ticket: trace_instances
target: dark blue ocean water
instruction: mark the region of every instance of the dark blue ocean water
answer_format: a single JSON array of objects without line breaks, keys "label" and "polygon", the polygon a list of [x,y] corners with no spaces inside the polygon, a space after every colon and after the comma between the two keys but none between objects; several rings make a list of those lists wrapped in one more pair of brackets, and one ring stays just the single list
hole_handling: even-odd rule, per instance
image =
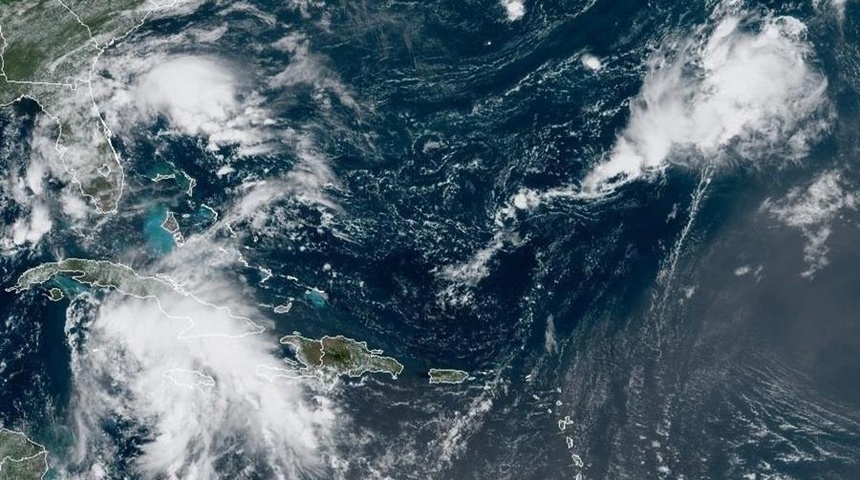
[{"label": "dark blue ocean water", "polygon": [[[562,197],[498,225],[499,210],[522,189],[541,191],[575,185],[612,146],[629,120],[629,101],[642,87],[646,60],[657,46],[709,22],[718,2],[565,1],[525,2],[526,16],[509,22],[501,5],[493,0],[347,3],[303,10],[276,3],[252,2],[276,20],[266,24],[248,12],[208,3],[188,15],[146,23],[133,42],[226,21],[231,27],[216,44],[175,47],[185,53],[221,56],[244,66],[250,83],[275,74],[295,58],[268,45],[289,34],[300,35],[347,94],[307,84],[262,90],[281,127],[308,136],[341,185],[324,189],[337,208],[310,204],[288,194],[267,211],[263,227],[247,220],[235,224],[245,261],[276,273],[267,281],[258,269],[234,267],[261,314],[272,317],[278,334],[300,331],[307,336],[342,334],[365,341],[406,365],[396,382],[382,376],[347,381],[333,395],[349,419],[349,433],[338,446],[350,462],[346,477],[484,479],[679,478],[856,478],[860,472],[860,391],[853,380],[858,373],[856,210],[847,209],[832,227],[827,266],[811,281],[802,277],[804,238],[796,231],[768,220],[760,206],[828,169],[839,168],[848,184],[857,185],[856,170],[860,9],[849,1],[842,24],[806,2],[746,2],[749,17],[792,15],[807,23],[812,63],[825,74],[838,120],[804,160],[773,169],[742,165],[715,173],[671,278],[660,277],[690,217],[691,197],[700,185],[702,170],[675,165],[660,180],[635,182],[600,202]],[[56,233],[36,251],[1,259],[5,285],[24,269],[62,254],[121,259],[145,270],[177,248],[161,225],[167,210],[174,211],[186,238],[209,230],[215,220],[205,205],[224,216],[242,196],[242,181],[284,176],[302,167],[303,157],[289,141],[274,153],[244,158],[228,147],[214,152],[198,139],[156,136],[159,124],[123,141],[129,189],[116,218],[92,231],[99,241],[83,242],[80,232]],[[6,424],[29,426],[38,439],[62,452],[69,445],[64,416],[71,392],[64,314],[68,300],[53,304],[37,292],[18,297],[2,292],[0,416]],[[146,430],[120,421],[104,428],[122,447],[115,471],[133,476],[133,457]],[[467,263],[501,233],[504,239],[474,282],[446,279],[445,267]],[[456,388],[427,385],[426,370],[432,367],[460,368],[476,377]],[[3,138],[27,138],[31,112],[17,110],[3,127]],[[186,179],[151,181],[169,165],[196,181],[191,197]],[[582,53],[597,55],[607,65],[597,75],[579,64]],[[272,316],[269,307],[293,299],[290,315]],[[733,274],[743,264],[762,269],[763,276]],[[225,157],[238,174],[215,174]],[[14,150],[4,161],[19,169]],[[16,218],[13,207],[4,208],[4,218]]]}]

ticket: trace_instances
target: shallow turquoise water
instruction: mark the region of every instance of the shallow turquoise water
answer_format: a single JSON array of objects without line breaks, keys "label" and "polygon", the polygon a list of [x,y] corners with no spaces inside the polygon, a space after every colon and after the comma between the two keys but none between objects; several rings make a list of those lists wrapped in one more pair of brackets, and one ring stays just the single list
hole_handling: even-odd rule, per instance
[{"label": "shallow turquoise water", "polygon": [[167,231],[161,226],[165,219],[167,214],[167,209],[163,207],[153,207],[147,213],[143,228],[148,248],[153,252],[161,255],[166,254],[173,250],[175,245],[173,237],[171,233]]}]

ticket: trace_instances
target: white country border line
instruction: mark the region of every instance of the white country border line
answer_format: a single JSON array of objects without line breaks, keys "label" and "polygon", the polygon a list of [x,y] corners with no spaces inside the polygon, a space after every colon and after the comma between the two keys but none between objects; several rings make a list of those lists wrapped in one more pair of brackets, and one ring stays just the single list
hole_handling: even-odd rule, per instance
[{"label": "white country border line", "polygon": [[[216,385],[216,381],[213,377],[198,370],[185,369],[179,368],[175,368],[162,371],[162,377],[163,377],[169,380],[177,386],[193,390],[196,389],[202,389],[202,387],[213,387]],[[189,374],[194,376],[203,381],[200,382],[190,383],[183,383],[177,380],[174,376],[174,374]]]},{"label": "white country border line", "polygon": [[[89,86],[90,100],[102,127],[102,133],[113,155],[116,166],[119,170],[119,189],[111,209],[103,210],[94,197],[84,191],[82,182],[78,178],[76,170],[68,165],[65,158],[65,152],[66,148],[61,145],[62,137],[62,124],[58,116],[52,114],[32,95],[24,94],[9,102],[0,105],[7,106],[26,98],[34,101],[47,116],[58,125],[59,130],[55,143],[55,149],[65,170],[71,174],[73,183],[77,184],[81,195],[95,205],[96,213],[101,214],[109,214],[116,213],[121,199],[125,190],[125,179],[122,160],[113,143],[112,139],[113,135],[105,120],[104,116],[95,99],[93,84],[97,63],[108,48],[123,40],[143,25],[150,15],[159,10],[170,8],[178,4],[180,0],[173,0],[164,4],[149,0],[152,7],[146,12],[138,23],[119,36],[113,37],[102,47],[93,35],[91,27],[84,22],[77,13],[62,0],[57,0],[87,31],[90,39],[98,51],[94,57],[86,80],[80,79],[76,80]],[[71,83],[31,81],[10,79],[5,71],[5,50],[8,43],[2,32],[2,24],[0,24],[0,39],[3,43],[0,53],[0,74],[7,83],[21,85],[68,88],[75,91],[78,85]],[[98,170],[106,178],[112,171],[110,165],[104,163]]]},{"label": "white country border line", "polygon": [[46,468],[40,477],[40,480],[43,480],[49,468],[47,457],[48,457],[48,449],[43,445],[31,439],[23,432],[0,427],[0,431],[22,436],[27,441],[42,449],[42,452],[26,457],[19,459],[15,459],[8,455],[0,459],[0,470],[2,470],[2,466],[7,460],[15,462],[19,462],[32,459],[42,455],[45,455],[45,464]]},{"label": "white country border line", "polygon": [[[177,339],[181,340],[203,338],[225,338],[238,339],[263,333],[265,328],[247,317],[233,313],[229,307],[217,305],[201,299],[192,293],[185,290],[176,282],[162,273],[157,276],[141,276],[133,268],[121,263],[105,260],[103,261],[115,267],[125,268],[139,279],[154,281],[169,288],[178,295],[191,299],[200,304],[225,313],[230,319],[244,322],[252,330],[239,335],[234,335],[218,333],[206,334],[187,335],[187,332],[192,331],[198,326],[191,316],[170,314],[163,306],[156,294],[139,295],[123,290],[114,285],[100,284],[98,280],[90,281],[85,281],[79,278],[84,272],[79,270],[58,268],[50,278],[62,273],[67,274],[78,283],[85,285],[116,291],[130,297],[142,300],[154,300],[160,312],[170,319],[175,320],[184,320],[189,323],[188,327],[179,332]],[[11,286],[5,291],[19,293],[43,282],[28,283],[21,290]],[[65,260],[77,260],[85,262],[92,262],[92,260],[77,258],[69,258]]]}]

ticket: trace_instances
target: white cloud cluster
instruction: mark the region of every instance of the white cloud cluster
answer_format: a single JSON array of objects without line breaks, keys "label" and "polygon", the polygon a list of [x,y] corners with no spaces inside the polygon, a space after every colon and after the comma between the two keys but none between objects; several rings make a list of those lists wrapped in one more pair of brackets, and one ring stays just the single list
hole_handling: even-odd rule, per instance
[{"label": "white cloud cluster", "polygon": [[664,50],[651,57],[641,91],[632,101],[629,121],[606,159],[596,166],[583,181],[584,190],[594,192],[611,190],[621,184],[664,169],[671,162],[713,165],[730,159],[753,161],[777,152],[783,157],[796,158],[802,155],[827,126],[827,79],[806,62],[812,51],[805,40],[805,25],[791,17],[764,18],[758,25],[748,25],[739,17],[729,16],[721,19],[703,40],[687,40],[679,52]]},{"label": "white cloud cluster", "polygon": [[593,72],[598,72],[602,69],[603,65],[601,61],[597,56],[590,54],[583,54],[580,58],[581,63],[584,67]]},{"label": "white cloud cluster", "polygon": [[170,121],[191,133],[208,133],[221,128],[216,124],[225,123],[236,109],[236,92],[231,75],[210,59],[193,57],[179,57],[160,64],[148,72],[139,80],[137,94],[142,104],[166,115]]},{"label": "white cloud cluster", "polygon": [[136,106],[143,109],[150,117],[159,114],[167,118],[171,126],[187,134],[202,136],[208,139],[210,149],[215,149],[224,145],[238,145],[244,149],[244,153],[254,153],[264,149],[268,136],[264,129],[273,122],[265,108],[261,106],[263,99],[258,95],[239,91],[236,78],[228,65],[209,57],[178,56],[159,63],[136,79],[131,95]]},{"label": "white cloud cluster", "polygon": [[501,0],[501,3],[507,13],[507,17],[509,21],[515,21],[521,19],[525,14],[525,8],[523,0]]},{"label": "white cloud cluster", "polygon": [[[258,224],[266,221],[269,212],[261,208],[286,196],[300,202],[338,210],[338,206],[326,192],[340,188],[339,182],[327,159],[315,145],[312,134],[284,126],[265,105],[265,97],[258,91],[250,89],[247,80],[239,78],[234,65],[217,58],[205,56],[165,56],[155,52],[144,56],[141,51],[154,48],[150,41],[145,47],[134,47],[107,62],[107,68],[111,75],[103,78],[97,96],[108,115],[108,122],[119,131],[131,132],[133,126],[153,122],[158,115],[166,120],[169,127],[180,133],[205,138],[211,150],[228,145],[238,146],[238,155],[251,155],[292,149],[297,161],[293,169],[284,175],[271,178],[248,177],[243,185],[243,195],[227,218],[227,222],[238,222],[248,219]],[[357,104],[335,73],[328,69],[323,58],[311,52],[306,37],[291,34],[272,45],[292,55],[287,68],[268,80],[265,89],[291,88],[301,85],[312,85],[316,93],[333,92],[343,105],[358,109]],[[232,167],[223,166],[216,171],[218,176],[233,172]]]},{"label": "white cloud cluster", "polygon": [[813,183],[806,188],[794,188],[783,198],[775,201],[769,200],[764,203],[762,208],[787,225],[800,230],[807,241],[804,250],[804,259],[809,267],[801,274],[806,277],[811,277],[820,269],[828,264],[827,254],[829,250],[826,243],[832,232],[831,223],[846,209],[855,209],[858,202],[854,193],[845,190],[843,182],[837,171],[827,171],[818,176]]},{"label": "white cloud cluster", "polygon": [[3,188],[20,209],[19,217],[5,225],[1,244],[4,253],[10,253],[36,245],[53,229],[54,221],[49,202],[45,199],[45,182],[49,175],[65,178],[65,174],[55,160],[54,142],[50,140],[46,133],[50,128],[50,120],[42,117],[37,123],[30,141],[30,155],[23,171],[13,168],[8,169],[2,179]]},{"label": "white cloud cluster", "polygon": [[53,222],[50,215],[50,211],[44,203],[39,202],[32,205],[29,215],[15,221],[11,226],[11,235],[13,243],[19,246],[28,243],[35,244],[39,242],[43,236],[50,232],[53,226]]},{"label": "white cloud cluster", "polygon": [[99,77],[93,86],[95,100],[114,134],[121,137],[133,135],[143,125],[154,123],[157,117],[162,117],[174,132],[203,138],[210,150],[228,146],[236,146],[238,155],[249,155],[272,152],[277,141],[272,113],[264,106],[265,99],[259,92],[249,88],[249,84],[237,73],[235,65],[214,56],[180,54],[170,55],[162,53],[169,40],[188,41],[183,37],[170,37],[138,45],[130,43],[117,50],[116,55],[103,58],[105,75]]},{"label": "white cloud cluster", "polygon": [[[282,178],[254,179],[247,185],[252,192],[238,207],[244,214],[249,202],[258,206],[288,194],[305,203],[337,207],[322,191],[330,187],[338,188],[338,181],[328,162],[313,144],[310,134],[285,127],[265,105],[266,99],[260,91],[249,88],[249,83],[238,74],[234,65],[215,57],[187,55],[166,56],[150,50],[162,44],[149,42],[144,46],[131,47],[120,55],[106,60],[106,68],[111,74],[101,79],[96,95],[115,131],[128,133],[142,123],[151,123],[159,116],[164,118],[171,129],[183,134],[202,137],[213,150],[226,146],[237,146],[239,155],[270,153],[291,145],[298,160],[294,169]],[[334,93],[342,104],[353,109],[359,108],[348,89],[327,66],[324,58],[311,52],[308,40],[304,36],[296,34],[284,37],[272,46],[290,54],[290,62],[284,70],[268,79],[265,89],[292,88],[301,85],[311,85],[323,108],[329,106],[323,92]],[[221,168],[219,175],[230,171]]]},{"label": "white cloud cluster", "polygon": [[[248,474],[255,469],[269,478],[300,478],[307,474],[318,475],[328,467],[337,411],[328,399],[319,395],[277,355],[277,339],[265,334],[248,334],[248,324],[236,315],[214,315],[210,304],[160,297],[160,302],[111,293],[89,317],[74,314],[75,308],[70,309],[66,330],[72,345],[75,400],[73,406],[79,449],[72,461],[71,470],[86,471],[85,478],[111,477],[111,462],[103,462],[92,451],[106,451],[104,421],[120,416],[146,428],[149,433],[133,466],[142,478],[223,478],[223,461]],[[231,304],[241,303],[232,285],[203,273],[199,259],[187,258],[202,253],[183,253],[171,262],[182,266],[183,287],[208,292]],[[178,311],[194,320],[196,336],[184,335],[188,322],[164,313]],[[215,331],[220,336],[205,336],[207,330]],[[80,331],[86,331],[84,343],[80,343]]]}]

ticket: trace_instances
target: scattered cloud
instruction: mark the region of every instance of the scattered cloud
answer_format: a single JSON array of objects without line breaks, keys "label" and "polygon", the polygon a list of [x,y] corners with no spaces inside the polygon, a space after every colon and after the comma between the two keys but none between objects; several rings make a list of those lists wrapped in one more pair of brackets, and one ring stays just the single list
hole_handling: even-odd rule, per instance
[{"label": "scattered cloud", "polygon": [[853,192],[848,191],[838,171],[827,171],[820,175],[806,188],[797,187],[789,191],[782,199],[765,201],[761,208],[788,226],[799,229],[807,241],[804,250],[804,259],[808,267],[801,275],[811,277],[819,270],[828,264],[827,254],[829,250],[827,241],[832,233],[832,223],[846,209],[857,209],[857,198]]},{"label": "scattered cloud", "polygon": [[306,85],[311,86],[318,92],[330,91],[335,94],[341,103],[355,110],[360,109],[348,88],[343,84],[337,73],[328,68],[326,58],[311,51],[310,42],[305,35],[298,33],[293,33],[282,38],[273,44],[274,47],[290,55],[289,63],[285,69],[272,77],[269,81],[270,87],[293,87],[299,85]]}]

